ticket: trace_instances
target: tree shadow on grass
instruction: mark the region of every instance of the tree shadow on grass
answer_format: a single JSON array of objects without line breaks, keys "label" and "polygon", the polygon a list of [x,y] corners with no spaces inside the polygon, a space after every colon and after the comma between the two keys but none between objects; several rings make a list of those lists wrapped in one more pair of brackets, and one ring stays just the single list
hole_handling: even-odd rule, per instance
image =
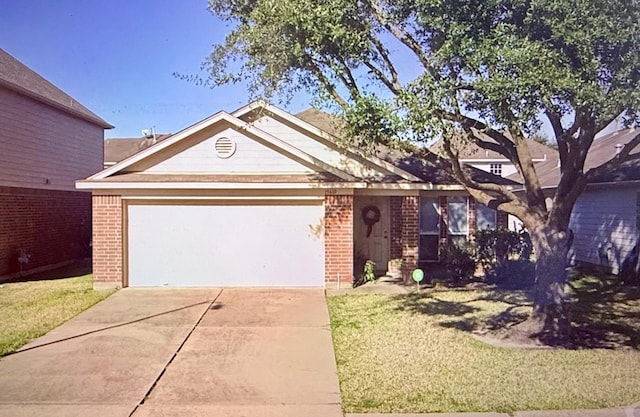
[{"label": "tree shadow on grass", "polygon": [[[526,298],[521,294],[502,291],[488,291],[477,297],[463,301],[452,301],[444,300],[438,297],[438,292],[429,292],[413,293],[398,295],[393,297],[398,303],[398,310],[408,312],[412,314],[420,314],[430,316],[442,327],[458,329],[467,332],[474,332],[487,327],[494,328],[523,320],[521,315],[515,309],[526,305]],[[483,319],[481,313],[482,309],[472,304],[479,301],[489,301],[505,303],[510,305],[507,309],[492,317],[487,320]]]},{"label": "tree shadow on grass", "polygon": [[[623,285],[618,277],[587,270],[572,269],[570,273],[569,292],[570,300],[568,306],[573,329],[569,344],[563,347],[575,349],[605,348],[610,349],[640,349],[640,288]],[[527,291],[513,291],[494,288],[479,290],[456,290],[460,291],[476,291],[479,296],[459,301],[450,301],[442,299],[439,295],[440,291],[428,291],[393,296],[399,310],[428,316],[437,324],[446,328],[452,328],[475,334],[497,333],[527,319],[531,309],[531,293]],[[488,302],[492,310],[485,310],[484,305],[477,302]]]},{"label": "tree shadow on grass", "polygon": [[587,270],[574,270],[569,285],[573,296],[569,308],[574,331],[572,337],[573,344],[578,348],[615,348],[640,349],[640,287],[622,285],[619,277]]}]

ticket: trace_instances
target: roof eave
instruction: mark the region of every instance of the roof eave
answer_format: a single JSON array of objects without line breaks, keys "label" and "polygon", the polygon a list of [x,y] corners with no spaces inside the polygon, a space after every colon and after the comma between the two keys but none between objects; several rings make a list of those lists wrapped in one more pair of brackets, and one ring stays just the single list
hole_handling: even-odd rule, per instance
[{"label": "roof eave", "polygon": [[112,129],[115,127],[97,116],[92,117],[82,112],[73,109],[35,93],[25,88],[2,79],[0,79],[0,86],[4,87],[8,89],[35,100],[64,112],[73,116],[84,120],[101,127],[104,129]]}]

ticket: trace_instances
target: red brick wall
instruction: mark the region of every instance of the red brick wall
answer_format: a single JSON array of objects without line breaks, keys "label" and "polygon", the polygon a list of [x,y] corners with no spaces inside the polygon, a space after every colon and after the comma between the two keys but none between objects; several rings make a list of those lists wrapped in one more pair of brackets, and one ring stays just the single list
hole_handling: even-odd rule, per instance
[{"label": "red brick wall", "polygon": [[325,280],[328,282],[335,282],[339,279],[342,282],[353,282],[353,196],[349,195],[327,195],[325,198]]},{"label": "red brick wall", "polygon": [[22,265],[23,271],[45,267],[90,256],[91,222],[91,194],[84,192],[44,190],[0,186],[0,276],[12,275],[20,272],[21,264],[18,260],[20,250],[29,255],[29,262]]},{"label": "red brick wall", "polygon": [[508,229],[508,214],[504,212],[500,211],[497,211],[496,220],[496,227],[499,229]]},{"label": "red brick wall", "polygon": [[402,258],[402,197],[396,196],[392,196],[390,199],[390,210],[391,214],[390,225],[390,237],[391,241],[390,254],[391,259],[395,259]]},{"label": "red brick wall", "polygon": [[94,287],[99,288],[122,286],[123,270],[123,251],[122,218],[123,211],[121,195],[95,195],[93,199],[93,269]]},{"label": "red brick wall", "polygon": [[440,224],[439,247],[442,248],[447,245],[448,237],[448,200],[446,196],[440,196],[439,199],[440,213],[441,211],[440,220]]},{"label": "red brick wall", "polygon": [[404,281],[408,283],[411,279],[411,273],[418,265],[419,217],[419,196],[403,196],[401,199],[401,207],[400,207],[402,222],[402,273]]},{"label": "red brick wall", "polygon": [[475,233],[477,229],[477,215],[476,209],[477,205],[476,201],[473,197],[469,196],[468,199],[468,241],[475,241]]}]

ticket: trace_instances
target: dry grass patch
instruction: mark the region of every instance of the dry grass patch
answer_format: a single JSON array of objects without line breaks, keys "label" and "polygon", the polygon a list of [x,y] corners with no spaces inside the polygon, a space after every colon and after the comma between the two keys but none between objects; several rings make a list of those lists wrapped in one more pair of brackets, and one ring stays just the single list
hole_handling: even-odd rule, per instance
[{"label": "dry grass patch", "polygon": [[[474,290],[458,290],[392,295],[335,296],[328,299],[344,409],[350,413],[375,412],[403,412],[407,413],[488,411],[509,412],[524,410],[605,408],[628,405],[640,400],[640,352],[628,347],[624,350],[587,349],[561,350],[544,349],[530,350],[494,347],[478,341],[471,332],[505,317],[510,321],[526,315],[530,308],[527,296],[522,292]],[[624,301],[625,308],[640,312],[640,304],[637,299]]]},{"label": "dry grass patch", "polygon": [[91,274],[72,278],[0,284],[0,316],[2,320],[0,324],[0,356],[13,352],[25,344],[67,321],[81,312],[112,294],[115,291],[103,291],[97,292],[93,290]]}]

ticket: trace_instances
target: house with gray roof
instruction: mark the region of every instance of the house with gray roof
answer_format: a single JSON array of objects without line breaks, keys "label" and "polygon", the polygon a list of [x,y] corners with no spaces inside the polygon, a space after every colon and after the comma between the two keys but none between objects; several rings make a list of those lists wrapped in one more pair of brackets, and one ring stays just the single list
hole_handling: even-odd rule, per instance
[{"label": "house with gray roof", "polygon": [[[76,183],[78,189],[92,191],[94,206],[94,243],[93,274],[95,287],[198,286],[323,287],[327,285],[350,285],[357,274],[362,272],[358,259],[373,260],[377,273],[385,273],[391,261],[401,262],[402,278],[409,282],[413,269],[439,261],[440,248],[451,240],[467,240],[476,229],[505,225],[505,216],[475,202],[449,173],[447,162],[427,150],[417,156],[386,150],[369,153],[350,145],[331,116],[313,109],[295,115],[264,102],[254,102],[232,112],[220,111]],[[469,166],[468,172],[478,182],[495,182],[517,186],[515,182]]]},{"label": "house with gray roof", "polygon": [[75,190],[75,181],[102,169],[104,130],[114,127],[64,92],[0,48],[0,281],[67,263],[76,259],[91,256],[91,193]]}]

